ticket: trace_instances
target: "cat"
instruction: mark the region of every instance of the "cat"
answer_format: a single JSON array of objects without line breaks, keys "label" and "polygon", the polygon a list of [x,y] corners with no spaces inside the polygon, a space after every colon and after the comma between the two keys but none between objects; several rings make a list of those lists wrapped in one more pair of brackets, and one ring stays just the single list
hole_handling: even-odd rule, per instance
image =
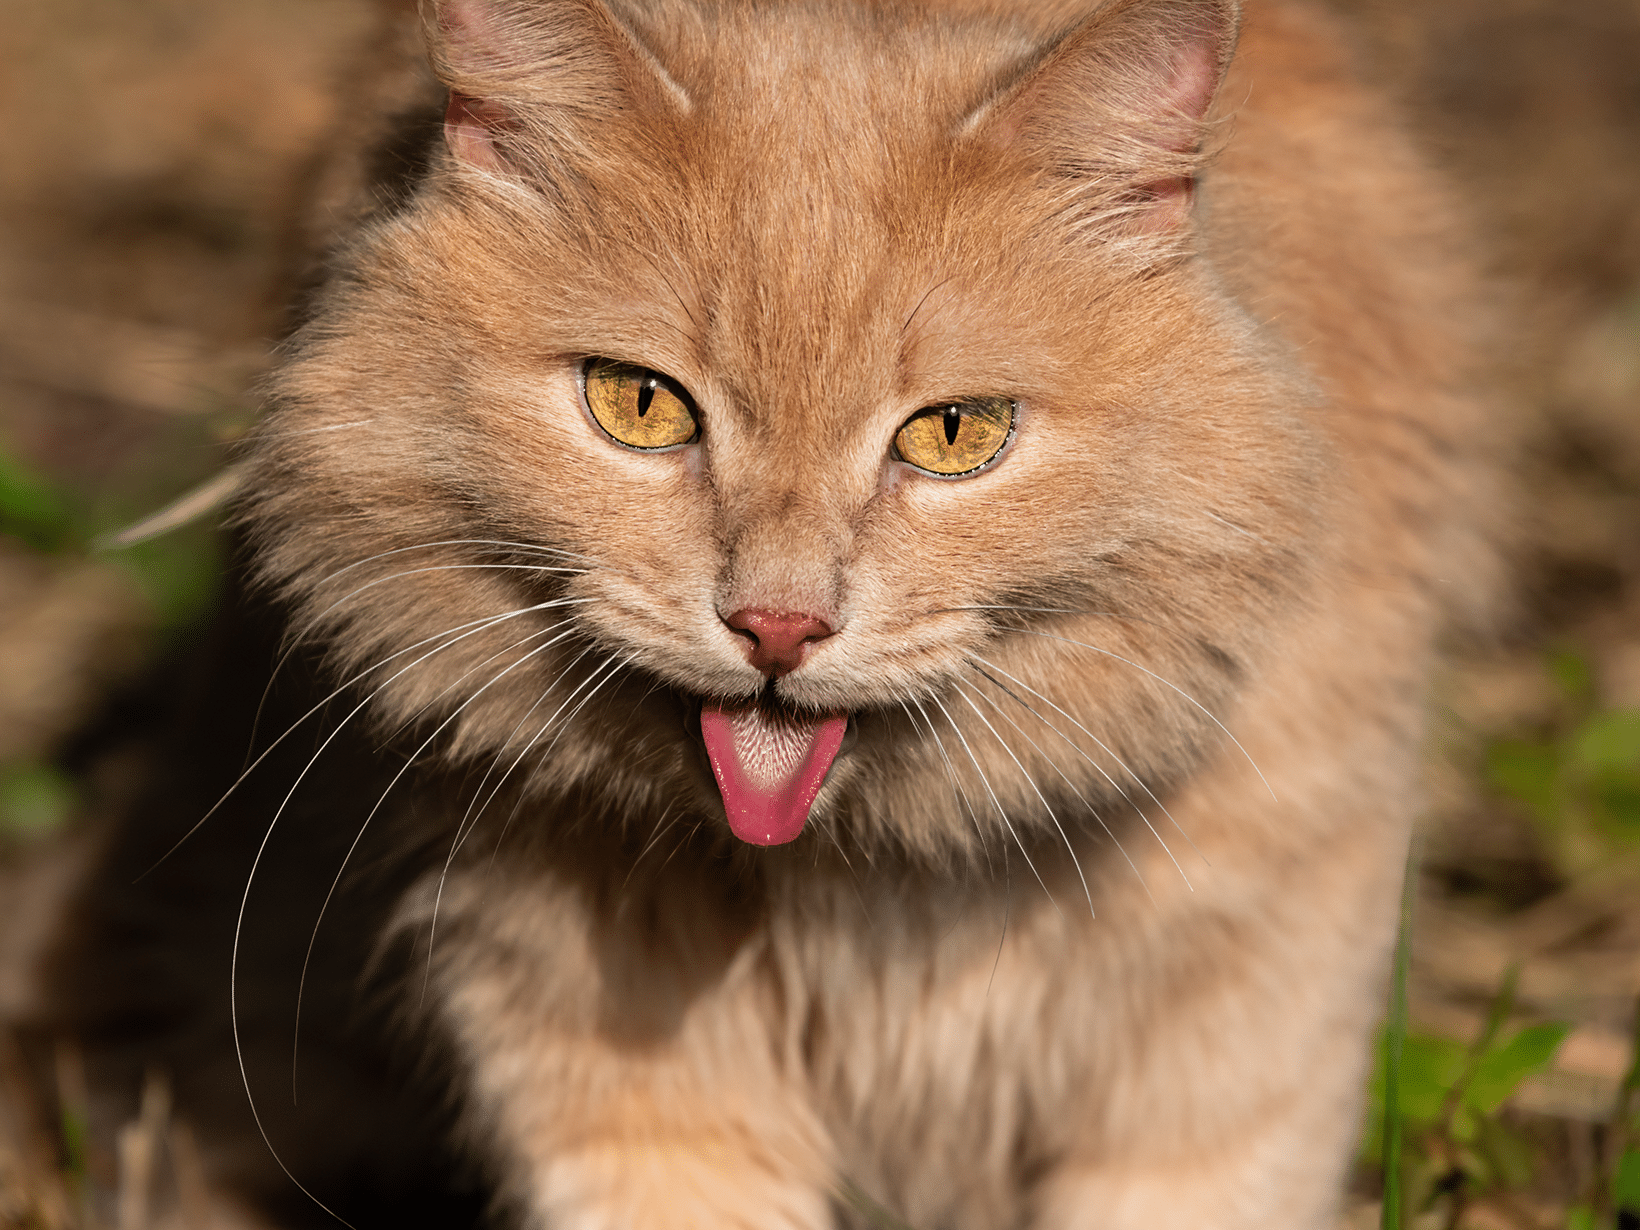
[{"label": "cat", "polygon": [[[218,1182],[263,1196],[298,1184],[340,1217],[371,1223],[361,1189],[417,1194],[385,1221],[491,1219],[544,1230],[845,1227],[1289,1230],[1330,1226],[1352,1140],[1417,794],[1424,693],[1443,629],[1485,610],[1496,587],[1496,440],[1480,378],[1482,311],[1457,212],[1352,64],[1331,18],[1287,0],[1147,0],[1029,7],[814,0],[437,0],[423,14],[445,119],[419,176],[345,236],[285,352],[246,454],[238,515],[255,583],[289,619],[262,731],[285,733],[242,780],[232,752],[177,754],[209,784],[158,789],[108,866],[139,864],[198,827],[147,880],[93,883],[68,981],[80,1036],[162,1056],[213,1137]],[[212,700],[194,734],[239,744],[251,712]],[[190,929],[211,958],[185,978],[166,965]],[[244,1081],[257,1119],[208,1106]],[[237,842],[232,876],[193,851]],[[225,658],[254,661],[241,626]],[[314,667],[317,701],[287,681]]]}]

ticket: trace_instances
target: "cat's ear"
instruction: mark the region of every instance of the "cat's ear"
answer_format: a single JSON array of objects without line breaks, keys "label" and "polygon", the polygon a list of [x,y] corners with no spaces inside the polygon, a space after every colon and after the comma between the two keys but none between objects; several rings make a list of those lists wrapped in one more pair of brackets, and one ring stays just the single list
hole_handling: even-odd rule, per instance
[{"label": "cat's ear", "polygon": [[1126,229],[1169,232],[1186,219],[1210,131],[1206,118],[1233,54],[1238,26],[1237,0],[1114,0],[1058,41],[970,115],[964,127],[967,136],[1034,155],[1084,189],[1087,209]]},{"label": "cat's ear", "polygon": [[646,48],[597,0],[435,0],[422,6],[433,67],[451,92],[445,123],[446,141],[458,161],[493,173],[518,169],[530,149],[580,143],[590,127],[632,111],[687,112],[690,99]]}]

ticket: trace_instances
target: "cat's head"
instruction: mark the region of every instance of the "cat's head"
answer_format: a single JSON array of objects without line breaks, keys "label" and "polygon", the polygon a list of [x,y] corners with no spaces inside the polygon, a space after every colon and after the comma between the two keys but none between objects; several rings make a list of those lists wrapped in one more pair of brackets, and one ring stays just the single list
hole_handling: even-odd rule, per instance
[{"label": "cat's head", "polygon": [[248,514],[265,573],[298,599],[303,630],[320,633],[390,721],[413,719],[449,755],[488,757],[546,797],[575,798],[581,822],[649,826],[684,814],[763,845],[799,835],[950,854],[1014,830],[1093,825],[1090,806],[1165,785],[1217,744],[1217,727],[1305,580],[1319,467],[1290,368],[1215,281],[1195,193],[1237,18],[1230,0],[1123,0],[1054,35],[982,12],[821,3],[657,5],[616,14],[592,0],[445,0],[429,13],[435,66],[451,91],[443,148],[410,206],[357,236],[282,369],[254,454]]}]

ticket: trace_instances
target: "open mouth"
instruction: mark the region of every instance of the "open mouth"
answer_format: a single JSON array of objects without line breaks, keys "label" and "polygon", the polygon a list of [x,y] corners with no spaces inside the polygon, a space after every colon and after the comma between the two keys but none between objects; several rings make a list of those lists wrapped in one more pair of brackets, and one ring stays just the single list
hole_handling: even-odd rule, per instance
[{"label": "open mouth", "polygon": [[704,704],[700,714],[700,729],[732,832],[750,845],[769,846],[789,843],[801,833],[820,789],[844,742],[849,726],[848,714],[801,714],[754,701],[733,705]]}]

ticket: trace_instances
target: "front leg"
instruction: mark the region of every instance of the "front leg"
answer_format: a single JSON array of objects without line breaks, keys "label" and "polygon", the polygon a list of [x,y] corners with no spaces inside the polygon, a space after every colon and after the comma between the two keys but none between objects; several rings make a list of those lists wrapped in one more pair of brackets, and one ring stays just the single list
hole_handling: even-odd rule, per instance
[{"label": "front leg", "polygon": [[[1261,1122],[1245,1123],[1212,1141],[1182,1136],[1171,1150],[1155,1149],[1142,1158],[1115,1156],[1073,1158],[1059,1168],[1042,1193],[1034,1230],[1330,1230],[1336,1223],[1341,1164],[1359,1123],[1353,1089],[1300,1089],[1268,1108]],[[1342,1070],[1353,1082],[1358,1076],[1358,1065],[1346,1061]]]},{"label": "front leg", "polygon": [[813,1145],[785,1113],[790,1095],[775,1087],[756,1105],[742,1093],[725,1100],[698,1074],[671,1060],[634,1065],[629,1056],[581,1054],[583,1086],[574,1100],[564,1099],[562,1088],[544,1089],[540,1063],[535,1078],[480,1093],[477,1113],[493,1120],[513,1174],[506,1187],[530,1227],[575,1230],[830,1230],[833,1225],[825,1192],[826,1168],[818,1164]]},{"label": "front leg", "polygon": [[[445,890],[438,927],[435,1014],[454,1038],[466,1075],[465,1135],[499,1180],[503,1197],[533,1230],[831,1230],[832,1153],[794,1065],[778,1050],[774,1003],[763,988],[757,939],[735,938],[701,901],[640,904],[645,923],[587,908],[584,891],[544,876],[503,884],[456,879]],[[401,921],[414,925],[426,896],[415,894]]]},{"label": "front leg", "polygon": [[[1336,1224],[1338,1193],[1357,1131],[1371,1026],[1382,1008],[1378,989],[1391,925],[1401,828],[1365,813],[1325,846],[1325,858],[1294,862],[1288,879],[1271,878],[1257,895],[1254,882],[1198,913],[1184,914],[1159,935],[1155,982],[1138,999],[1141,1027],[1111,1047],[1105,1098],[1038,1193],[1033,1230],[1328,1230]],[[1233,884],[1237,870],[1227,857],[1213,872]]]}]

